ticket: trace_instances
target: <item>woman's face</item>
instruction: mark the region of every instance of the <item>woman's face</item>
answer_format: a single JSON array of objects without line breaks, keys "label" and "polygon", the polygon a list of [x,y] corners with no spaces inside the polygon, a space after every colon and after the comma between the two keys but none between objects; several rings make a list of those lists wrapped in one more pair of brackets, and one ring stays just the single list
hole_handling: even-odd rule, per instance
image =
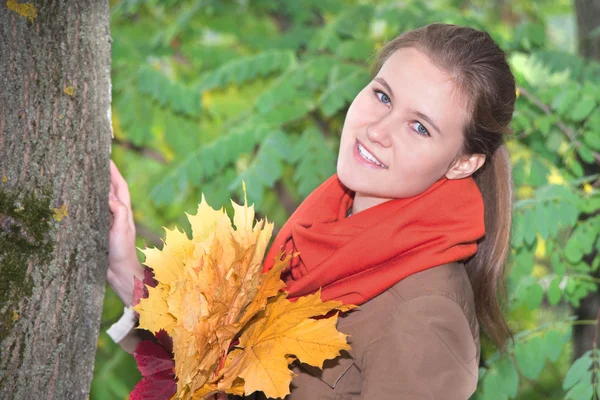
[{"label": "woman's face", "polygon": [[404,48],[396,51],[388,58],[375,78],[356,96],[347,113],[342,132],[337,168],[338,176],[344,185],[362,197],[369,198],[372,205],[394,198],[408,197],[421,193],[445,175],[449,178],[463,177],[455,173],[461,162],[458,157],[463,138],[463,127],[468,117],[465,98],[456,88],[451,76],[434,65],[425,54],[415,48]]}]

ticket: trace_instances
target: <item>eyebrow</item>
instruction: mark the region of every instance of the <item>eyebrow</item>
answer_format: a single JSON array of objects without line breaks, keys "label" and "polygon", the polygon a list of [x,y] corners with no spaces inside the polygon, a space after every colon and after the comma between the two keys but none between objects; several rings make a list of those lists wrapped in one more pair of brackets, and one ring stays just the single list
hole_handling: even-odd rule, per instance
[{"label": "eyebrow", "polygon": [[420,118],[424,120],[430,124],[437,132],[437,133],[441,135],[442,134],[440,130],[437,125],[433,122],[431,118],[430,118],[426,115],[418,111],[414,110],[411,111]]},{"label": "eyebrow", "polygon": [[381,77],[377,77],[373,79],[378,82],[385,87],[392,97],[394,97],[393,91],[386,81]]},{"label": "eyebrow", "polygon": [[[411,110],[413,114],[417,115],[420,118],[424,120],[432,126],[437,132],[437,133],[441,135],[441,132],[438,126],[434,123],[432,119],[426,115],[416,110]],[[393,91],[389,85],[385,80],[385,79],[381,77],[377,77],[373,79],[385,87],[385,89],[389,92],[392,97],[394,97]]]}]

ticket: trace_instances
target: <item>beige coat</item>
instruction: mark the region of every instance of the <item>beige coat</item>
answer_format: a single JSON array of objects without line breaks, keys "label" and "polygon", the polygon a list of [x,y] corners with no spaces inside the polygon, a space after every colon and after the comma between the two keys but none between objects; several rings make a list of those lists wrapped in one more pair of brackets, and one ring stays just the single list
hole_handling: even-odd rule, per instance
[{"label": "beige coat", "polygon": [[304,366],[297,366],[293,369],[298,375],[292,382],[291,393],[286,400],[452,400],[467,400],[475,390],[477,383],[480,345],[478,323],[476,317],[472,289],[463,264],[451,263],[411,275],[383,293],[340,319],[338,323],[338,330],[351,335],[350,342],[352,348],[350,354],[326,364],[323,371]]}]

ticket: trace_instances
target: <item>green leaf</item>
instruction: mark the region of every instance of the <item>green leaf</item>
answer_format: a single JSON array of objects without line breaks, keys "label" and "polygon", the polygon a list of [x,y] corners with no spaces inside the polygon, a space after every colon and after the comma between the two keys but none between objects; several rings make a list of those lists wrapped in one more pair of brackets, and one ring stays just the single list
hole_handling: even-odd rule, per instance
[{"label": "green leaf", "polygon": [[577,151],[583,161],[589,164],[591,164],[595,163],[595,160],[594,155],[591,149],[589,148],[584,144],[579,144],[581,145],[577,147]]},{"label": "green leaf", "polygon": [[555,362],[557,361],[566,343],[565,336],[559,332],[554,330],[551,330],[546,333],[544,337],[545,351],[550,361]]},{"label": "green leaf", "polygon": [[[536,279],[530,276],[533,269],[534,261],[534,253],[530,249],[523,247],[514,255],[512,260],[511,277],[512,277],[520,282],[522,278],[526,277],[531,280]],[[525,288],[527,285],[521,285]]]},{"label": "green leaf", "polygon": [[563,142],[565,136],[561,133],[553,130],[548,136],[545,143],[548,150],[552,152],[557,152]]},{"label": "green leaf", "polygon": [[337,112],[355,97],[369,80],[369,75],[366,69],[361,68],[346,76],[343,76],[338,79],[334,78],[318,100],[322,111],[325,116],[331,116]]},{"label": "green leaf", "polygon": [[563,382],[562,388],[566,390],[574,386],[577,382],[582,381],[591,383],[591,374],[590,369],[592,365],[593,360],[591,357],[591,350],[583,355],[574,362],[568,371]]},{"label": "green leaf", "polygon": [[306,196],[311,193],[314,189],[326,179],[335,173],[335,155],[333,151],[324,140],[322,134],[314,127],[310,127],[304,131],[294,147],[292,162],[297,163],[293,177],[294,182],[297,184],[298,191],[302,196]]},{"label": "green leaf", "polygon": [[281,130],[277,130],[266,138],[262,145],[265,150],[270,153],[272,157],[277,158],[281,160],[286,160],[292,157],[292,145],[287,135]]},{"label": "green leaf", "polygon": [[157,204],[166,204],[174,202],[175,194],[177,193],[174,179],[168,178],[163,180],[163,183],[154,187],[150,193],[150,198]]},{"label": "green leaf", "polygon": [[543,239],[547,239],[549,235],[550,229],[549,225],[550,225],[552,217],[550,210],[547,203],[542,203],[536,207],[535,206],[535,211],[537,223],[537,230]]},{"label": "green leaf", "polygon": [[572,235],[568,241],[566,245],[564,250],[564,254],[566,258],[570,263],[574,264],[582,260],[583,254],[578,243],[578,239],[576,235]]},{"label": "green leaf", "polygon": [[545,363],[546,355],[544,351],[542,338],[536,336],[525,342],[520,342],[515,345],[515,358],[519,366],[520,372],[526,377],[530,379],[535,380],[542,370]]},{"label": "green leaf", "polygon": [[344,41],[336,50],[336,54],[342,58],[351,60],[362,61],[366,60],[373,51],[374,44],[370,39],[361,38],[357,40],[348,41]]},{"label": "green leaf", "polygon": [[583,213],[592,214],[596,214],[596,210],[600,210],[600,191],[596,191],[593,195],[586,198],[584,198],[584,201],[582,205],[581,210]]},{"label": "green leaf", "polygon": [[515,183],[515,185],[520,186],[526,184],[526,164],[524,160],[525,159],[519,159],[513,167],[513,179]]},{"label": "green leaf", "polygon": [[567,201],[561,201],[558,205],[558,213],[557,215],[560,222],[562,228],[569,228],[575,225],[577,221],[579,214],[579,210],[577,206]]},{"label": "green leaf", "polygon": [[537,309],[540,305],[543,299],[544,291],[540,284],[536,282],[529,286],[527,290],[527,294],[525,299],[525,303],[528,308],[532,310]]},{"label": "green leaf", "polygon": [[485,375],[482,379],[481,387],[484,395],[483,398],[491,400],[507,400],[509,399],[503,389],[505,384],[503,378],[498,370],[495,366],[493,366],[486,371]]},{"label": "green leaf", "polygon": [[573,107],[579,96],[579,90],[574,88],[564,91],[559,93],[554,99],[552,103],[552,108],[556,110],[560,114],[564,114]]},{"label": "green leaf", "polygon": [[525,209],[524,212],[524,240],[527,245],[531,245],[535,242],[537,232],[536,219],[536,215],[534,209]]},{"label": "green leaf", "polygon": [[519,384],[519,376],[513,362],[510,358],[506,357],[497,362],[497,369],[501,384],[500,385],[501,393],[507,394],[509,398],[515,397],[517,393]]},{"label": "green leaf", "polygon": [[[587,119],[586,124],[586,128],[592,131],[592,132],[596,132],[600,131],[600,110],[597,110]],[[598,100],[600,101],[600,97]]]},{"label": "green leaf", "polygon": [[549,173],[549,169],[540,159],[536,157],[531,160],[530,174],[527,180],[528,183],[533,186],[536,187],[542,186],[547,184],[547,180],[546,178]]},{"label": "green leaf", "polygon": [[575,121],[581,121],[585,119],[594,109],[596,105],[594,98],[585,96],[577,101],[574,106],[570,113],[571,119]]},{"label": "green leaf", "polygon": [[522,245],[524,238],[525,225],[524,224],[524,218],[522,213],[517,211],[513,214],[512,227],[511,238],[511,242],[512,246],[516,247],[520,247]]},{"label": "green leaf", "polygon": [[344,8],[342,12],[337,19],[332,23],[338,33],[355,37],[361,37],[361,33],[366,29],[368,24],[374,13],[375,9],[372,4],[362,4],[352,7]]},{"label": "green leaf", "polygon": [[581,164],[577,161],[573,159],[569,159],[565,162],[567,166],[567,167],[576,177],[580,178],[584,176],[584,170]]},{"label": "green leaf", "polygon": [[583,141],[592,149],[596,150],[600,150],[600,130],[597,131],[587,130],[583,132]]},{"label": "green leaf", "polygon": [[549,133],[552,122],[551,120],[551,116],[543,115],[536,119],[536,125],[540,131],[543,135],[547,135]]},{"label": "green leaf", "polygon": [[593,395],[593,387],[591,382],[587,383],[583,382],[580,382],[573,387],[565,396],[565,400],[591,400]]},{"label": "green leaf", "polygon": [[560,278],[556,278],[551,281],[551,282],[548,288],[547,293],[548,300],[551,305],[555,305],[559,303],[560,300],[562,295],[562,291],[559,286],[561,280]]},{"label": "green leaf", "polygon": [[550,201],[546,203],[547,210],[550,216],[548,222],[549,236],[554,237],[556,236],[559,230],[560,226],[559,219],[557,218],[558,212],[558,205],[556,201]]}]

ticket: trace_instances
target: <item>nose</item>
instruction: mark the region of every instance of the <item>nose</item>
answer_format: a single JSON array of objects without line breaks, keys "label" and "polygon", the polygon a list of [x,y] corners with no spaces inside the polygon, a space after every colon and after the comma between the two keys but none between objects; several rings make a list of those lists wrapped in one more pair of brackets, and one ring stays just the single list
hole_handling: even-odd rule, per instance
[{"label": "nose", "polygon": [[367,135],[368,139],[372,142],[380,145],[386,148],[392,146],[391,133],[391,127],[384,120],[380,120],[367,126]]}]

